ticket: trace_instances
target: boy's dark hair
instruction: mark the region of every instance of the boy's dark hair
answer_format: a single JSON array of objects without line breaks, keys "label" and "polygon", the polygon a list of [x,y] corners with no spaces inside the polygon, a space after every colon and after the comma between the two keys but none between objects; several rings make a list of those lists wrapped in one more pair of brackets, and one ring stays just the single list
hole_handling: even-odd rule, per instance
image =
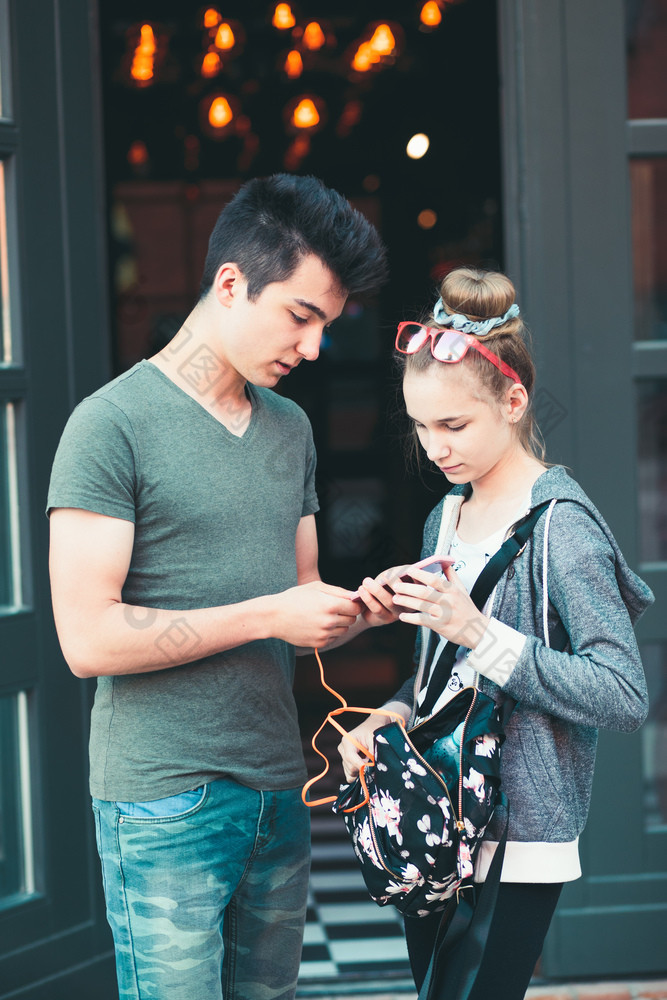
[{"label": "boy's dark hair", "polygon": [[255,178],[246,183],[220,213],[211,235],[200,288],[200,298],[207,294],[222,263],[231,262],[237,264],[246,279],[248,300],[255,301],[267,284],[287,280],[305,256],[315,254],[337,279],[342,289],[349,294],[371,293],[385,280],[387,271],[385,249],[374,226],[342,196],[312,176],[278,174],[265,178]]}]

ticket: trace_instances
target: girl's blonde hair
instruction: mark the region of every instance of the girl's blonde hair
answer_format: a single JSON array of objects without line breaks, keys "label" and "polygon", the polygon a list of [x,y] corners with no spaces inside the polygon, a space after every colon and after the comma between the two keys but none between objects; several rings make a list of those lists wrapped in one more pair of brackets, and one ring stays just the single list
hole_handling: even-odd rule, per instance
[{"label": "girl's blonde hair", "polygon": [[[485,271],[468,267],[460,267],[450,272],[443,280],[440,289],[440,296],[447,314],[462,314],[474,322],[503,316],[515,301],[516,291],[510,279],[500,272]],[[544,464],[546,454],[545,445],[534,416],[533,403],[535,380],[535,369],[530,350],[530,335],[520,316],[515,316],[478,339],[518,374],[528,394],[528,407],[517,427],[520,442],[527,452]],[[509,383],[509,379],[478,351],[470,349],[458,364],[473,372],[487,394],[500,404],[505,400]],[[434,358],[428,344],[413,355],[397,355],[397,360],[403,375],[422,372],[434,365],[444,364]],[[441,328],[432,313],[423,320],[426,326]]]}]

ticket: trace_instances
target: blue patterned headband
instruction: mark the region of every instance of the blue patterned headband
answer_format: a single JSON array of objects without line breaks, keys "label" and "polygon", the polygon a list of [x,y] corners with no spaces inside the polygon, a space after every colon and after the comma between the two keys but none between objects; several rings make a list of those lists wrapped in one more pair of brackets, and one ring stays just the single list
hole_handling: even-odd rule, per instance
[{"label": "blue patterned headband", "polygon": [[462,314],[452,314],[447,312],[440,297],[433,310],[433,317],[440,326],[451,327],[459,332],[484,336],[493,329],[504,324],[510,319],[519,315],[520,310],[516,303],[512,304],[503,316],[493,317],[480,321],[474,321]]}]

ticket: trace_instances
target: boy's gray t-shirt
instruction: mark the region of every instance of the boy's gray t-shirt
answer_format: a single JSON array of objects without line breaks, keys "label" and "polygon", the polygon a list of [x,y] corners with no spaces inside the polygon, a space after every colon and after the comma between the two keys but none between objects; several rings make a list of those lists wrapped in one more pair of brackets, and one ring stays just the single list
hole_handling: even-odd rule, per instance
[{"label": "boy's gray t-shirt", "polygon": [[[314,484],[315,452],[309,420],[296,404],[267,389],[247,386],[253,407],[250,423],[242,437],[235,436],[151,363],[144,361],[82,401],[70,417],[54,460],[47,508],[74,507],[135,522],[134,549],[121,599],[130,606],[179,610],[158,640],[168,658],[178,659],[198,640],[187,620],[187,610],[225,605],[284,590],[297,584],[295,537],[300,518],[318,510]],[[227,775],[255,789],[285,789],[303,783],[305,773],[292,686],[294,674],[294,648],[280,639],[255,641],[181,666],[140,674],[99,677],[91,719],[90,786],[93,796],[106,800],[143,801],[175,794]],[[128,611],[128,622],[140,630],[147,622],[145,613]]]}]

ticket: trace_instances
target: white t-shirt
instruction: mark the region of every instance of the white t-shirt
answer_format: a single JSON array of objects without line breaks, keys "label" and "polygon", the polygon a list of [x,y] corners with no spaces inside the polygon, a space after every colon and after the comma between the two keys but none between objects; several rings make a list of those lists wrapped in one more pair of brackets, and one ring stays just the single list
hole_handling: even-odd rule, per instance
[{"label": "white t-shirt", "polygon": [[[514,517],[506,524],[481,541],[472,543],[463,540],[455,533],[448,555],[455,559],[454,568],[460,581],[469,594],[481,571],[503,543],[510,527],[516,522],[528,505],[528,498],[520,508],[521,514]],[[448,683],[436,702],[432,712],[438,711],[464,687],[475,685],[476,672],[468,665],[469,649],[459,648]],[[447,643],[445,638],[441,637],[433,657],[429,673],[430,678]],[[418,698],[418,704],[421,705],[427,691],[424,684]],[[483,610],[491,606],[493,598],[491,594]]]}]

